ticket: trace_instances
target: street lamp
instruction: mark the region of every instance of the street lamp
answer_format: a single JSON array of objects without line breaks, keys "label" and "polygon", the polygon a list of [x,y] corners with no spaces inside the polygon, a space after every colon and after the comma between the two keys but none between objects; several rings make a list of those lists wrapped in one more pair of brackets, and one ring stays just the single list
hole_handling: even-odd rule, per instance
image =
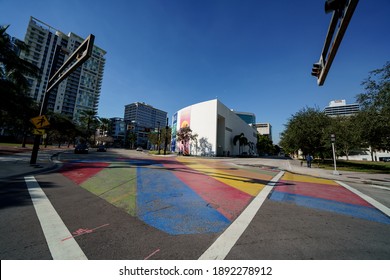
[{"label": "street lamp", "polygon": [[339,171],[338,173],[336,166],[336,161],[335,146],[335,134],[331,134],[331,141],[333,153],[334,165],[334,169],[333,174],[335,175],[339,175]]},{"label": "street lamp", "polygon": [[166,155],[167,146],[168,138],[168,130],[169,128],[168,123],[169,119],[167,117],[166,123],[165,136],[164,151],[164,155]]},{"label": "street lamp", "polygon": [[158,126],[158,133],[157,137],[158,136],[157,140],[158,152],[159,156],[161,154],[160,147],[160,123],[159,121],[157,122]]}]

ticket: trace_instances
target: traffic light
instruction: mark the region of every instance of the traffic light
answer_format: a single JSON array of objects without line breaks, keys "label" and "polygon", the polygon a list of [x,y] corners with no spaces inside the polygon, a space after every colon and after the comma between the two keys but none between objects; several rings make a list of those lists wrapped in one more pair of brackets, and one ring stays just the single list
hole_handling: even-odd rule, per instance
[{"label": "traffic light", "polygon": [[325,13],[328,13],[336,11],[340,11],[344,9],[346,5],[347,0],[328,0],[326,1],[325,2]]},{"label": "traffic light", "polygon": [[359,0],[325,0],[325,13],[329,13],[333,12],[324,44],[320,57],[319,63],[315,63],[313,66],[311,75],[317,77],[317,82],[319,86],[323,85],[327,76],[342,40]]},{"label": "traffic light", "polygon": [[312,70],[311,75],[316,77],[318,78],[320,76],[322,69],[323,68],[321,63],[314,63],[313,66]]}]

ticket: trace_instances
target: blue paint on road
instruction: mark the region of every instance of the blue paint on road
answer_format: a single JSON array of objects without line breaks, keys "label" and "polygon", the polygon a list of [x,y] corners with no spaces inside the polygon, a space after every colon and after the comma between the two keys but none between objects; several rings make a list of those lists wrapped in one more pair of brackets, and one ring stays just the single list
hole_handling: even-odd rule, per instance
[{"label": "blue paint on road", "polygon": [[334,212],[359,218],[377,222],[386,224],[390,224],[390,218],[377,209],[376,208],[363,206],[344,203],[341,202],[306,196],[293,194],[282,192],[274,191],[269,199],[272,200],[282,202],[293,203],[305,207]]},{"label": "blue paint on road", "polygon": [[172,235],[220,232],[229,227],[230,221],[215,209],[213,208],[190,188],[176,177],[173,173],[163,168],[163,166],[150,161],[133,161],[132,164],[138,165],[137,170],[137,216],[146,223]]}]

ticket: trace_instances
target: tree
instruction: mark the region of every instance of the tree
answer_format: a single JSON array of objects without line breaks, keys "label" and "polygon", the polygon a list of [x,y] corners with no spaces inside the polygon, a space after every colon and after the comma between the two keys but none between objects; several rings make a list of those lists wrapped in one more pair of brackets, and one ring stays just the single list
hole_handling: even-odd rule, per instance
[{"label": "tree", "polygon": [[257,152],[260,154],[273,154],[274,152],[274,148],[272,140],[266,135],[262,135],[258,134],[257,137],[257,145],[256,143]]},{"label": "tree", "polygon": [[[90,140],[91,136],[95,136],[95,132],[97,127],[98,127],[97,113],[95,110],[85,110],[81,112],[80,121],[79,119],[81,130],[83,131],[83,135],[85,138]],[[95,139],[92,140],[94,142]]]},{"label": "tree", "polygon": [[330,140],[330,135],[334,134],[336,138],[335,144],[337,153],[339,151],[346,156],[347,160],[349,160],[349,155],[352,150],[359,149],[361,146],[361,142],[359,132],[358,124],[359,122],[356,116],[336,116],[338,117],[331,118],[331,122],[328,131],[325,136],[328,138],[324,140],[327,144],[330,151],[331,147]]},{"label": "tree", "polygon": [[18,55],[18,51],[23,51],[28,52],[28,46],[23,42],[19,40],[11,40],[11,38],[6,32],[8,26],[4,27],[0,27],[0,95],[2,102],[0,102],[0,125],[4,127],[8,127],[8,130],[14,134],[23,134],[24,140],[30,126],[28,122],[30,118],[36,116],[38,112],[38,109],[35,102],[26,94],[29,88],[29,84],[26,76],[39,77],[40,69],[31,63],[21,59]]},{"label": "tree", "polygon": [[287,153],[295,153],[301,150],[303,154],[311,154],[323,158],[327,150],[326,145],[330,136],[327,139],[327,131],[331,121],[331,119],[317,108],[310,108],[306,107],[291,117],[286,125],[286,129],[282,132],[280,144]]},{"label": "tree", "polygon": [[364,86],[365,92],[356,96],[362,110],[359,114],[360,128],[362,139],[364,142],[371,146],[372,152],[376,150],[390,150],[390,62],[388,62],[381,68],[370,72],[368,78],[361,84]]},{"label": "tree", "polygon": [[185,155],[190,155],[190,150],[189,146],[190,140],[194,140],[197,135],[198,134],[194,134],[193,136],[191,128],[189,126],[185,126],[185,127],[180,128],[177,132],[176,138],[177,136],[177,141],[182,144],[183,148],[182,152],[184,156]]},{"label": "tree", "polygon": [[171,132],[172,134],[171,128],[168,126],[164,128],[162,128],[161,133],[161,139],[163,139],[164,147],[164,152],[166,152],[166,148],[167,148],[170,142],[171,136]]},{"label": "tree", "polygon": [[80,133],[75,124],[68,117],[57,113],[51,112],[48,113],[50,120],[50,126],[47,130],[46,145],[50,142],[53,141],[57,143],[60,148],[61,144],[67,142],[69,147],[71,142],[74,142],[74,140]]},{"label": "tree", "polygon": [[233,144],[236,145],[238,141],[239,145],[239,155],[241,155],[241,151],[240,147],[243,146],[249,145],[248,144],[248,140],[245,136],[244,133],[241,133],[241,134],[234,136],[233,140]]}]

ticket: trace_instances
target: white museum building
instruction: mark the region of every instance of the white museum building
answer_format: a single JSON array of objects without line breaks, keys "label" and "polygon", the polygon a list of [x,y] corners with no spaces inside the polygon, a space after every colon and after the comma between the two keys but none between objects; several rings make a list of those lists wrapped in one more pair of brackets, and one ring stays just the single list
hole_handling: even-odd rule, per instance
[{"label": "white museum building", "polygon": [[[204,156],[227,156],[256,155],[257,131],[253,126],[249,125],[243,120],[232,110],[228,108],[217,99],[211,100],[195,104],[184,108],[175,113],[172,119],[172,135],[171,150],[175,152],[181,152],[185,154]],[[182,128],[187,126],[191,128],[193,135],[197,135],[196,139],[185,143],[182,141],[177,141],[177,132]],[[233,142],[234,138],[240,136],[246,140],[246,145],[239,145],[239,141]]]}]

